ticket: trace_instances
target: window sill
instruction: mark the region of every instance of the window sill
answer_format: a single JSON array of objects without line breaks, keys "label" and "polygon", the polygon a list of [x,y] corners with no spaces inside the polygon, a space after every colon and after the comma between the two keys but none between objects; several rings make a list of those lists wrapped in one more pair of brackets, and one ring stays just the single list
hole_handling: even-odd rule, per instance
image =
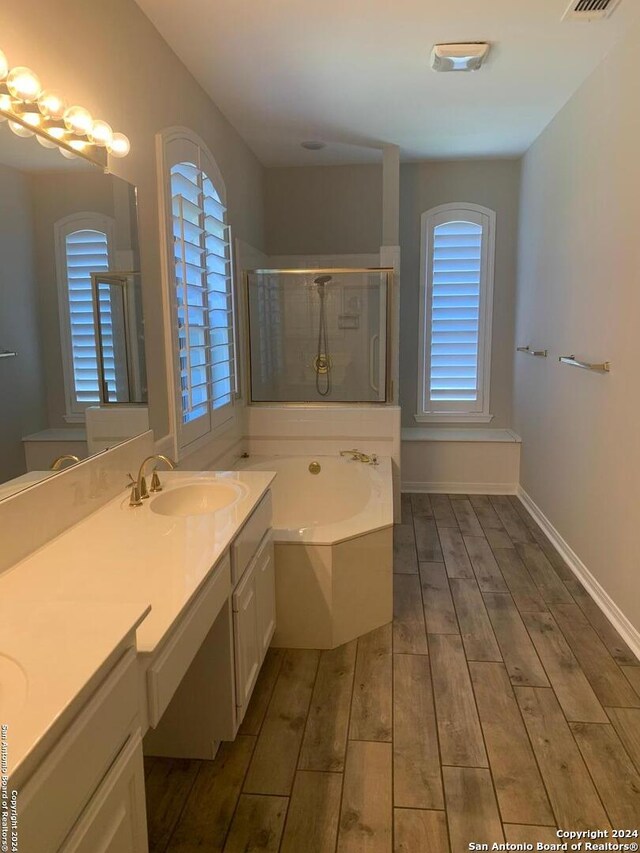
[{"label": "window sill", "polygon": [[439,413],[423,413],[414,415],[414,420],[419,424],[440,423],[453,424],[456,423],[489,423],[494,419],[494,414],[454,412],[449,413],[443,412]]},{"label": "window sill", "polygon": [[520,444],[522,440],[512,429],[498,429],[478,427],[474,428],[432,427],[425,428],[403,428],[401,436],[403,442],[444,442],[467,443],[471,442],[490,443],[501,443]]},{"label": "window sill", "polygon": [[72,414],[67,414],[63,416],[64,422],[72,424],[84,424],[86,419],[84,414],[78,413],[74,413]]}]

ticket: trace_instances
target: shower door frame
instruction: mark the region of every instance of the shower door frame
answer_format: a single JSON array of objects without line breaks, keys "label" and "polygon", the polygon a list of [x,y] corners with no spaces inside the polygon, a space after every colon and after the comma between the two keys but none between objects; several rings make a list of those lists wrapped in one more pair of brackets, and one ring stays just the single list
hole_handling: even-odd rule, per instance
[{"label": "shower door frame", "polygon": [[[391,314],[393,303],[392,299],[395,271],[393,267],[349,267],[332,268],[319,267],[313,268],[272,269],[266,268],[243,270],[244,332],[244,344],[242,348],[245,363],[242,372],[245,379],[246,391],[246,404],[251,406],[322,407],[327,405],[348,407],[359,406],[365,407],[390,405],[392,401],[393,381],[389,371],[392,363],[391,354]],[[357,401],[335,401],[331,400],[311,401],[254,401],[252,394],[251,331],[249,287],[249,275],[256,274],[300,275],[346,274],[348,273],[384,273],[386,278],[385,359],[385,391],[383,400]]]}]

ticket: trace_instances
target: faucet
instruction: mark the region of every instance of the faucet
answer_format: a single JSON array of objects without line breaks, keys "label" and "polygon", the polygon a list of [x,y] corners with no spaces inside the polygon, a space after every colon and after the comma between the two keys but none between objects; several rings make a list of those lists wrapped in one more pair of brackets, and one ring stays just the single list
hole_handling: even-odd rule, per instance
[{"label": "faucet", "polygon": [[376,454],[368,455],[356,449],[349,450],[344,450],[340,451],[340,457],[350,455],[353,461],[359,461],[366,464],[378,465],[378,459]]},{"label": "faucet", "polygon": [[[176,469],[176,463],[168,457],[162,454],[153,454],[143,460],[139,470],[137,479],[135,481],[129,474],[132,484],[129,505],[133,507],[141,506],[143,500],[149,498],[149,492],[144,474],[146,465],[149,461],[156,460],[165,462],[171,470]],[[150,492],[157,492],[162,490],[162,486],[156,469],[154,468],[151,484]]]},{"label": "faucet", "polygon": [[65,454],[56,458],[52,463],[50,467],[50,471],[59,471],[64,468],[66,463],[68,462],[72,464],[79,463],[80,461],[79,457],[75,455],[69,454]]}]

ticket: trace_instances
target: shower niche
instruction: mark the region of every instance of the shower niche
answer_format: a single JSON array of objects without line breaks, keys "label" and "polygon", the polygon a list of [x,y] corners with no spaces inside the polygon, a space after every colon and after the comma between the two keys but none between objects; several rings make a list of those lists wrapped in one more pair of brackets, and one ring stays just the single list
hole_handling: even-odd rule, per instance
[{"label": "shower niche", "polygon": [[314,269],[310,270],[254,270],[246,274],[246,293],[250,397],[252,403],[385,403],[388,398],[388,359],[387,336],[388,311],[393,273],[392,269]]}]

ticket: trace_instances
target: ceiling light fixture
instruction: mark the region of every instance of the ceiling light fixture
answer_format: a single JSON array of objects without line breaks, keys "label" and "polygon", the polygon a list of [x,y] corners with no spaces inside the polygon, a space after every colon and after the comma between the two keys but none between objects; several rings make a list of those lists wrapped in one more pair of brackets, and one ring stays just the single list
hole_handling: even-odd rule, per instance
[{"label": "ceiling light fixture", "polygon": [[43,91],[38,76],[29,68],[22,66],[11,68],[5,55],[0,49],[0,122],[8,120],[10,129],[18,136],[27,137],[37,135],[38,141],[46,147],[58,147],[65,156],[73,157],[79,154],[103,167],[106,162],[100,162],[99,149],[106,150],[112,157],[124,157],[129,153],[130,145],[128,138],[123,133],[113,133],[110,125],[102,120],[94,120],[89,112],[81,106],[68,107],[64,99],[53,91]]},{"label": "ceiling light fixture", "polygon": [[441,72],[467,72],[479,70],[488,55],[490,48],[489,43],[458,43],[454,44],[436,44],[432,50],[431,59],[431,66],[434,71]]}]

